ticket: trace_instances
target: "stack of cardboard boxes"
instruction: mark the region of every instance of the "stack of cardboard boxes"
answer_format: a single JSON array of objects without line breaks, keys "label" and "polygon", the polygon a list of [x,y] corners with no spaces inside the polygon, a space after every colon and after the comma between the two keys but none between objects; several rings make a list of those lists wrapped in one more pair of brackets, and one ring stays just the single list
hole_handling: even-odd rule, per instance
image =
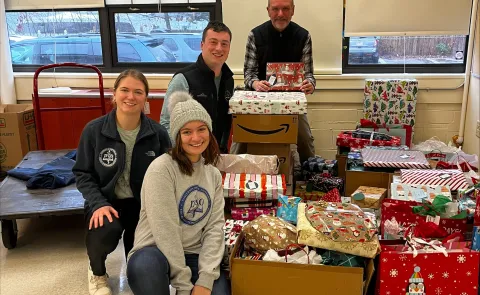
[{"label": "stack of cardboard boxes", "polygon": [[230,111],[233,115],[233,141],[239,143],[243,143],[247,145],[247,153],[254,155],[277,155],[280,162],[279,169],[279,174],[284,174],[287,182],[287,194],[292,194],[293,190],[293,169],[292,150],[291,145],[297,143],[298,133],[298,115],[306,113],[306,98],[303,93],[273,92],[263,93],[248,91],[237,91],[230,101]]}]

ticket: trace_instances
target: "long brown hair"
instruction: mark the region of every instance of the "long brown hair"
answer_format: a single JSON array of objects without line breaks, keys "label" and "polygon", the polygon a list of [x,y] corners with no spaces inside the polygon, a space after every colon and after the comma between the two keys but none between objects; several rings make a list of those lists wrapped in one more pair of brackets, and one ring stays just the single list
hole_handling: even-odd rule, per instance
[{"label": "long brown hair", "polygon": [[[178,164],[181,172],[186,175],[191,176],[194,170],[193,165],[189,158],[187,156],[185,151],[183,150],[181,138],[181,134],[180,131],[177,135],[175,145],[169,152],[172,157]],[[209,165],[210,164],[216,166],[219,160],[220,150],[217,142],[215,137],[209,129],[209,143],[202,155],[205,161],[204,164]]]},{"label": "long brown hair", "polygon": [[[135,78],[143,83],[145,90],[145,95],[148,96],[149,90],[149,86],[147,78],[145,77],[143,73],[135,69],[129,69],[121,72],[114,82],[113,91],[114,92],[116,91],[119,86],[120,83],[124,78],[129,77]],[[116,106],[116,103],[112,95],[112,102],[113,106]]]}]

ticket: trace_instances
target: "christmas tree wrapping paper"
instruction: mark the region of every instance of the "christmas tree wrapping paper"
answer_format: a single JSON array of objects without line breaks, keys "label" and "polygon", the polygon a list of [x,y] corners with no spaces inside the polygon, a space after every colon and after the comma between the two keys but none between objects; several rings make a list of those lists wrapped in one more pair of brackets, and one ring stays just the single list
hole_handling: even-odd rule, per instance
[{"label": "christmas tree wrapping paper", "polygon": [[412,295],[446,295],[450,294],[463,295],[478,295],[480,258],[480,252],[474,252],[467,248],[467,244],[462,242],[453,242],[455,243],[444,244],[443,247],[446,253],[442,253],[435,250],[417,250],[417,256],[406,246],[382,246],[382,251],[380,255],[377,283],[377,295],[397,295],[401,294]]},{"label": "christmas tree wrapping paper", "polygon": [[364,98],[364,118],[373,122],[379,125],[384,124],[405,124],[413,127],[415,124],[415,120],[418,86],[418,80],[386,80],[368,79],[365,81]]},{"label": "christmas tree wrapping paper", "polygon": [[231,219],[227,219],[223,227],[224,233],[225,249],[224,256],[222,262],[222,267],[228,269],[229,263],[229,258],[243,227],[248,224],[248,221],[236,220]]}]

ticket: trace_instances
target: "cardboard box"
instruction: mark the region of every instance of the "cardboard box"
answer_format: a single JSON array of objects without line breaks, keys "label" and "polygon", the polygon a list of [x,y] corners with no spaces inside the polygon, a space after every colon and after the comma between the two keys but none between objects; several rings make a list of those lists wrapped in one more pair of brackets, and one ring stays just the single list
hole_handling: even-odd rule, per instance
[{"label": "cardboard box", "polygon": [[[239,295],[296,294],[317,294],[354,295],[366,294],[374,272],[374,265],[373,260],[369,260],[367,268],[317,265],[311,265],[276,262],[249,260],[235,258],[236,254],[239,250],[244,238],[242,233],[238,238],[230,258],[231,274],[231,285],[232,295]],[[364,282],[364,272],[366,272],[365,278]]]},{"label": "cardboard box", "polygon": [[37,150],[37,143],[35,121],[33,107],[31,104],[0,104],[0,165],[2,170],[6,171],[14,168],[30,150]]},{"label": "cardboard box", "polygon": [[358,171],[346,170],[345,196],[350,196],[361,186],[365,186],[383,188],[388,189],[390,186],[390,176],[392,173],[383,172],[363,171]]},{"label": "cardboard box", "polygon": [[269,144],[249,143],[247,146],[247,154],[258,155],[277,155],[278,159],[280,163],[279,168],[279,174],[283,174],[287,177],[292,174],[293,165],[292,152],[289,144]]},{"label": "cardboard box", "polygon": [[298,115],[233,115],[233,141],[241,143],[281,143],[296,144],[298,135]]}]

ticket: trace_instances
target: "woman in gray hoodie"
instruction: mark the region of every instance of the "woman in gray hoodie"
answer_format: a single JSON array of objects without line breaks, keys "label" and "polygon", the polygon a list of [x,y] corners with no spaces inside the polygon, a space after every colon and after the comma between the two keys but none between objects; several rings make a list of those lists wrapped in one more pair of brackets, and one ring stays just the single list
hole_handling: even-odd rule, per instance
[{"label": "woman in gray hoodie", "polygon": [[175,288],[177,295],[219,295],[230,294],[228,282],[225,275],[220,273],[220,264],[225,250],[223,229],[224,221],[224,200],[222,188],[222,176],[215,166],[219,156],[219,147],[212,133],[212,120],[204,108],[186,92],[177,92],[171,95],[169,104],[171,139],[175,143],[170,152],[154,160],[146,172],[141,192],[141,206],[140,219],[136,230],[134,247],[129,254],[127,270],[128,281],[134,294],[148,295],[153,294],[169,295],[169,285]]}]

